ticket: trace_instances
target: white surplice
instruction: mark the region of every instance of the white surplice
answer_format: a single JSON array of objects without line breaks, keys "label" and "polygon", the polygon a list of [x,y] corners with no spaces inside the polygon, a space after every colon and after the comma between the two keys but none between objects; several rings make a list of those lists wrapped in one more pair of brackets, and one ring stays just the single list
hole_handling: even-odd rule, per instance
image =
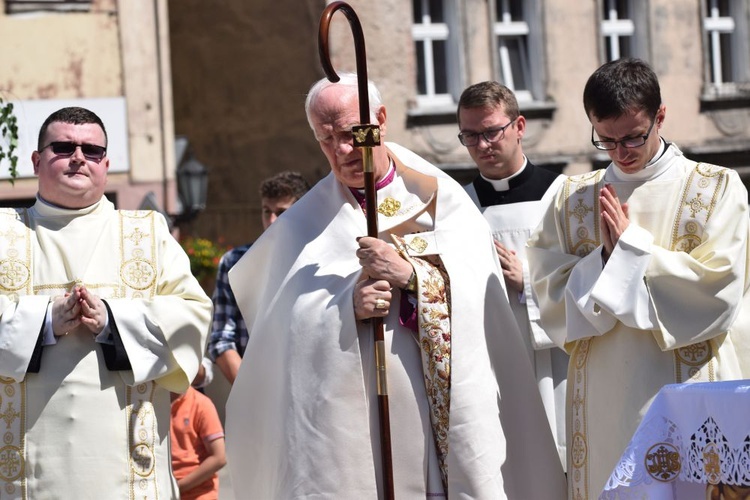
[{"label": "white surplice", "polygon": [[[0,411],[4,417],[4,446],[0,452],[0,499],[172,499],[179,495],[172,477],[169,445],[170,391],[184,391],[197,372],[207,336],[211,302],[191,274],[188,258],[170,233],[162,215],[146,211],[118,212],[105,197],[93,206],[79,210],[60,209],[38,200],[30,210],[0,210]],[[103,345],[82,325],[42,347],[39,373],[27,373],[52,298],[68,291],[77,283],[104,299],[111,312],[109,327],[116,330],[132,369],[112,371],[104,364]]]},{"label": "white surplice", "polygon": [[[745,289],[748,233],[748,204],[746,191],[736,172],[705,165],[696,176],[696,162],[688,160],[673,143],[658,159],[636,174],[624,174],[610,164],[600,182],[588,183],[584,180],[601,172],[569,178],[531,240],[527,250],[534,289],[540,305],[542,324],[553,341],[571,351],[567,397],[569,498],[596,498],[657,392],[667,383],[724,380],[742,378],[730,331]],[[598,243],[598,224],[578,221],[599,221],[598,196],[589,194],[606,183],[614,185],[621,203],[627,203],[630,225],[620,238],[606,265],[602,265],[602,247]],[[588,248],[577,255],[569,250],[570,245]],[[685,251],[676,249],[688,243]]]},{"label": "white surplice", "polygon": [[[246,498],[378,498],[381,479],[374,359],[370,327],[355,320],[351,291],[360,276],[356,238],[367,233],[365,215],[349,190],[329,174],[268,228],[228,276],[251,336],[228,402],[226,427],[228,459],[235,494]],[[397,169],[394,181],[377,192],[379,205],[389,198],[399,213],[379,216],[380,237],[390,242],[389,234],[421,239],[428,253],[439,256],[449,275],[452,332],[451,389],[447,495],[451,498],[565,498],[565,481],[530,368],[506,298],[488,226],[457,183],[416,155],[394,144],[387,144]],[[419,348],[411,331],[398,323],[400,291],[395,289],[390,314],[384,321],[396,499],[422,499],[443,492],[436,468]]]},{"label": "white surplice", "polygon": [[[566,176],[560,175],[550,185],[542,198],[538,200],[487,206],[482,207],[473,184],[463,186],[489,223],[494,238],[509,249],[515,251],[523,266],[523,278],[524,290],[521,294],[508,288],[508,299],[517,322],[536,377],[537,384],[553,434],[561,462],[564,467],[566,462],[565,393],[567,373],[568,355],[554,344],[542,328],[537,302],[533,294],[526,255],[526,243],[554,199],[555,195]],[[524,189],[523,185],[512,189]]]}]

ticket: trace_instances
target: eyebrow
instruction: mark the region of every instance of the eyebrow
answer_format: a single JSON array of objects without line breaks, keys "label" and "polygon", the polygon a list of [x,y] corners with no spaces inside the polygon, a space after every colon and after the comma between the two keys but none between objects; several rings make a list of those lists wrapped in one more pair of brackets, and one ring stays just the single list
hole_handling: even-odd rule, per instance
[{"label": "eyebrow", "polygon": [[600,142],[618,142],[643,136],[646,133],[637,133],[633,134],[617,139],[610,137],[599,135],[594,128],[596,135],[600,140]]},{"label": "eyebrow", "polygon": [[476,130],[471,129],[467,129],[461,128],[460,131],[462,133],[473,133],[477,134],[491,130],[494,130],[503,128],[503,126],[501,125],[494,125],[483,129],[481,132]]}]

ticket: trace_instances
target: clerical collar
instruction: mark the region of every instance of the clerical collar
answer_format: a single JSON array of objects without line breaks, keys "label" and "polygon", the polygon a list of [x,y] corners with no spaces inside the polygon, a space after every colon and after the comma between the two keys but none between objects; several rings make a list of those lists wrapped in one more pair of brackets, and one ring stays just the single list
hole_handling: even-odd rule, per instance
[{"label": "clerical collar", "polygon": [[511,180],[515,178],[520,177],[526,168],[528,161],[524,154],[522,165],[518,171],[507,177],[502,179],[490,179],[486,177],[480,173],[480,176],[494,188],[494,190],[500,192],[509,190],[511,186]]},{"label": "clerical collar", "polygon": [[[377,191],[387,186],[394,180],[396,171],[394,162],[389,157],[389,170],[387,174],[379,181],[375,184],[375,190]],[[349,189],[363,210],[366,208],[365,201],[365,196],[364,189],[352,188],[350,187]]]},{"label": "clerical collar", "polygon": [[106,198],[102,197],[99,201],[87,207],[79,208],[66,208],[52,203],[46,200],[40,195],[37,192],[36,201],[34,207],[37,212],[46,216],[75,216],[91,214],[99,210]]},{"label": "clerical collar", "polygon": [[642,170],[632,173],[625,173],[615,166],[609,167],[607,175],[611,180],[628,181],[636,181],[643,182],[661,176],[670,170],[673,164],[672,159],[683,154],[674,143],[668,143],[661,137],[661,145],[659,150],[648,164]]},{"label": "clerical collar", "polygon": [[660,137],[660,145],[659,149],[651,160],[646,164],[644,168],[648,168],[653,165],[659,160],[666,150],[667,145],[664,139]]}]

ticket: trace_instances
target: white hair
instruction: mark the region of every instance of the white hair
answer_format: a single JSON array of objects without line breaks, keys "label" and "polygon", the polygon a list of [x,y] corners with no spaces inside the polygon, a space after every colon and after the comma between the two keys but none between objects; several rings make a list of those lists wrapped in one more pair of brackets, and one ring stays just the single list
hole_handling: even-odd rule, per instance
[{"label": "white hair", "polygon": [[[311,108],[316,101],[323,90],[331,86],[338,85],[358,89],[358,77],[356,73],[347,72],[339,74],[340,80],[337,82],[332,82],[327,78],[323,78],[317,81],[310,89],[307,95],[305,103],[305,110],[309,126],[314,130],[313,123],[311,119]],[[382,105],[382,99],[379,91],[374,83],[368,79],[368,91],[369,105],[371,117],[370,118],[372,122],[377,122],[377,113]]]}]

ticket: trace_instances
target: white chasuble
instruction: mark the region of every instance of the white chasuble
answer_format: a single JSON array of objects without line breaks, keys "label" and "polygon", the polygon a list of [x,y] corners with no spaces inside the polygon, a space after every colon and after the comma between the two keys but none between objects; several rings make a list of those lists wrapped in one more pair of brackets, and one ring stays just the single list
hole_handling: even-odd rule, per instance
[{"label": "white chasuble", "polygon": [[[148,211],[118,211],[104,198],[85,210],[64,210],[39,201],[30,210],[5,210],[0,213],[0,377],[0,410],[7,425],[2,425],[4,446],[0,452],[0,499],[173,499],[179,494],[172,476],[169,446],[170,402],[169,390],[184,391],[198,368],[205,343],[211,303],[189,271],[189,260],[169,232],[164,217]],[[82,325],[42,347],[38,373],[27,372],[52,297],[64,295],[77,283],[104,299],[110,310],[110,329],[116,329],[132,370],[108,370],[101,343]]]},{"label": "white chasuble", "polygon": [[[281,216],[260,238],[230,273],[230,282],[251,336],[227,405],[227,456],[235,494],[250,498],[342,498],[375,499],[383,496],[373,339],[369,325],[355,321],[351,294],[362,270],[356,257],[357,237],[367,234],[365,216],[351,192],[330,174]],[[391,309],[384,321],[396,499],[453,498],[565,498],[564,478],[529,364],[504,293],[488,227],[459,185],[403,147],[387,144],[397,169],[394,181],[378,191],[380,238],[403,237],[410,259],[437,259],[447,272],[450,302],[450,400],[446,462],[447,490],[443,490],[420,350],[414,332],[399,323],[400,290],[394,289]],[[540,473],[546,481],[532,481]]]},{"label": "white chasuble", "polygon": [[[611,165],[605,170],[570,178],[559,192],[554,206],[547,213],[527,248],[534,288],[539,301],[543,326],[552,339],[571,352],[567,392],[569,498],[597,498],[655,395],[666,383],[741,379],[741,371],[730,332],[745,288],[748,224],[747,192],[734,171],[687,160],[675,145],[669,145],[661,157],[642,171],[628,176]],[[621,203],[628,203],[630,224],[619,240],[606,265],[602,265],[599,222],[598,190],[606,183],[613,184]]]}]

